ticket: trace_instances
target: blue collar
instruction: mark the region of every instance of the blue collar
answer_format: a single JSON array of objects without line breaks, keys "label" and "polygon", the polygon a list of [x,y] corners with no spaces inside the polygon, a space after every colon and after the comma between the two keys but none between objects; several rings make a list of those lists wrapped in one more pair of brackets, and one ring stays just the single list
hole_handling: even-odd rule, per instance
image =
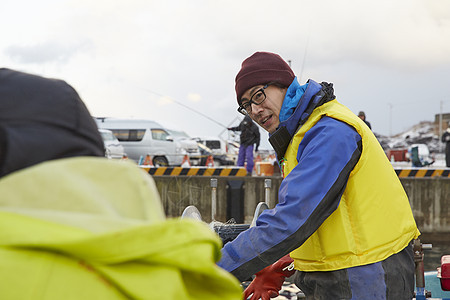
[{"label": "blue collar", "polygon": [[[333,87],[332,83],[323,82],[320,84],[312,80],[308,80],[305,92],[300,91],[303,87],[298,84],[297,80],[294,80],[290,87],[289,87],[282,105],[283,116],[288,118],[282,121],[281,121],[275,132],[269,136],[269,141],[276,152],[278,161],[280,163],[285,153],[288,146],[298,127],[305,123],[315,108],[331,100],[335,99]],[[296,100],[299,96],[300,94],[300,99]]]},{"label": "blue collar", "polygon": [[296,76],[291,84],[288,88],[280,111],[279,118],[280,122],[287,120],[293,113],[298,104],[298,103],[302,96],[305,92],[307,88],[308,82],[304,85],[300,85]]},{"label": "blue collar", "polygon": [[322,86],[318,83],[310,79],[305,85],[301,86],[296,79],[294,80],[287,90],[286,95],[282,107],[280,111],[280,123],[279,127],[284,127],[288,130],[289,134],[293,135],[297,128],[301,119],[309,117],[304,114],[312,98],[321,90]]}]

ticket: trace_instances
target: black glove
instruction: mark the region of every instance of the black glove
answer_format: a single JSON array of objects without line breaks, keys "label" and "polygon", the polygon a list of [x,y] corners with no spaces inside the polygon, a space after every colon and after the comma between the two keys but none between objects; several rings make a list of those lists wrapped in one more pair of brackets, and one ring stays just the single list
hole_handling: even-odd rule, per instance
[{"label": "black glove", "polygon": [[258,146],[259,148],[258,144],[255,149],[255,152],[258,152]]}]

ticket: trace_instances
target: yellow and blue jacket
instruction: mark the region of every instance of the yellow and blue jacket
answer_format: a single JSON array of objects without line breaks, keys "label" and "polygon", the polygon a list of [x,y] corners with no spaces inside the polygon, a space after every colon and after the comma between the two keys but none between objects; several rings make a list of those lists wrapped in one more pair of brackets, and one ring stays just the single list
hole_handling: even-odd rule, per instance
[{"label": "yellow and blue jacket", "polygon": [[[370,129],[353,113],[335,100],[331,85],[309,80],[307,87],[290,116],[282,122],[270,140],[276,151],[285,178],[280,186],[278,203],[274,209],[264,211],[258,219],[256,226],[242,233],[233,241],[226,244],[222,250],[223,258],[218,264],[233,274],[242,281],[289,252],[294,261],[296,269],[302,271],[330,271],[365,265],[381,261],[405,248],[411,240],[419,235],[407,197],[400,182],[381,147]],[[299,86],[295,79],[285,96],[294,95]]]}]

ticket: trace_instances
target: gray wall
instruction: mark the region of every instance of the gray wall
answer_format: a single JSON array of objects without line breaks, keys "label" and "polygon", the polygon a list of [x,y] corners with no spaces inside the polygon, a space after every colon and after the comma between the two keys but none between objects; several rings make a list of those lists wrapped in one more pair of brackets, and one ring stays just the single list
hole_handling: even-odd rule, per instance
[{"label": "gray wall", "polygon": [[[228,221],[227,210],[227,205],[244,212],[244,223],[250,224],[257,204],[265,201],[264,179],[271,179],[270,199],[269,206],[274,207],[277,201],[278,191],[282,179],[278,176],[274,177],[221,177],[187,176],[153,176],[161,197],[167,217],[179,217],[187,206],[192,205],[196,206],[201,213],[203,220],[208,223],[212,220],[211,209],[212,189],[210,183],[212,178],[217,178],[217,190],[216,194],[217,202],[216,221],[224,222]],[[400,178],[405,190],[409,197],[415,219],[421,232],[425,233],[444,232],[450,233],[450,178],[435,178]],[[239,190],[233,187],[232,181],[242,181],[243,198],[239,195],[233,198],[228,195]]]},{"label": "gray wall", "polygon": [[450,178],[408,178],[400,179],[408,195],[416,222],[422,233],[442,232],[446,232],[450,233]]}]

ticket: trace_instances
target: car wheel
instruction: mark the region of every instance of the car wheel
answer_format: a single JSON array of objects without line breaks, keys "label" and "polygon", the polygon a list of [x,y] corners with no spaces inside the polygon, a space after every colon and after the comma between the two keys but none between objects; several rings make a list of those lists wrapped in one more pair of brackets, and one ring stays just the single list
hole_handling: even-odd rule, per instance
[{"label": "car wheel", "polygon": [[156,167],[164,167],[168,166],[168,162],[166,158],[164,157],[154,157],[153,160],[153,165]]}]

